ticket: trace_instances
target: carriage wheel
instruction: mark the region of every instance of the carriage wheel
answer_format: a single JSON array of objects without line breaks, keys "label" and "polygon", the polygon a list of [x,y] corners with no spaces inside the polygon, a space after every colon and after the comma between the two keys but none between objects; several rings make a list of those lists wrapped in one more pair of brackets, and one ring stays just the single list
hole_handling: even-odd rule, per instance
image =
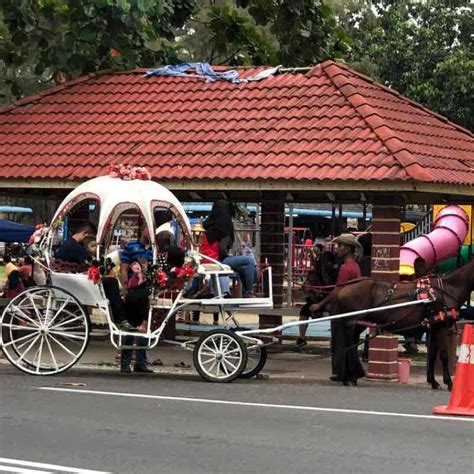
[{"label": "carriage wheel", "polygon": [[247,363],[243,371],[239,377],[242,378],[251,378],[257,375],[262,370],[266,363],[267,359],[268,352],[266,347],[260,346],[255,345],[247,349]]},{"label": "carriage wheel", "polygon": [[193,355],[194,364],[196,369],[203,379],[212,382],[230,382],[239,376],[245,368],[247,361],[247,353],[245,345],[241,338],[230,331],[223,329],[218,329],[209,332],[201,337],[194,348]]},{"label": "carriage wheel", "polygon": [[6,357],[12,365],[27,373],[37,375],[52,375],[65,371],[76,363],[82,355],[86,348],[89,340],[90,324],[89,316],[82,306],[72,294],[62,289],[55,287],[30,287],[9,302],[0,319],[0,345]]}]

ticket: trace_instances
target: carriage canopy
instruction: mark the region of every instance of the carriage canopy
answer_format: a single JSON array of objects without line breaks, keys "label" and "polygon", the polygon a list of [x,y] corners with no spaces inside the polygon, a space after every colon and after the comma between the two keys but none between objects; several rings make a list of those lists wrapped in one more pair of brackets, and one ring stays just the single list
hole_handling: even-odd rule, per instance
[{"label": "carriage canopy", "polygon": [[113,176],[103,176],[89,180],[75,188],[63,201],[53,217],[53,222],[62,221],[69,211],[79,203],[86,200],[96,200],[100,207],[97,235],[97,240],[102,241],[111,233],[113,226],[121,214],[126,211],[135,210],[140,212],[148,228],[153,244],[155,234],[154,209],[158,207],[170,209],[178,220],[186,237],[190,238],[191,234],[190,224],[182,205],[172,192],[158,183],[148,179],[125,179]]}]

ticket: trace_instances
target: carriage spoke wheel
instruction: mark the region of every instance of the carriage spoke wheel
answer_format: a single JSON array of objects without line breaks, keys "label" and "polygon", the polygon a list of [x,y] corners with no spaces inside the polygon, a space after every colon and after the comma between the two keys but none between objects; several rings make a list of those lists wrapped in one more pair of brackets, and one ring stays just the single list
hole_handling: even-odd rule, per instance
[{"label": "carriage spoke wheel", "polygon": [[239,376],[244,369],[247,362],[247,353],[245,345],[240,337],[230,331],[223,329],[217,329],[202,336],[198,341],[194,349],[193,356],[195,368],[204,379],[211,382],[230,382]]},{"label": "carriage spoke wheel", "polygon": [[260,373],[264,366],[267,360],[267,349],[265,346],[261,346],[254,344],[247,347],[247,363],[239,378],[251,378],[255,376]]},{"label": "carriage spoke wheel", "polygon": [[27,289],[9,302],[0,319],[0,345],[7,359],[17,368],[27,373],[37,375],[50,375],[59,373],[69,368],[77,362],[85,350],[89,339],[90,323],[88,315],[82,306],[71,293],[56,287],[33,287]]}]

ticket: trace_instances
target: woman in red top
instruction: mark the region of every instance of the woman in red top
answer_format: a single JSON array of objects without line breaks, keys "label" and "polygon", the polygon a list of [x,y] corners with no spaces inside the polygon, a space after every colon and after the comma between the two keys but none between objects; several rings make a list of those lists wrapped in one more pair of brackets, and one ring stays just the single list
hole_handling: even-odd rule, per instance
[{"label": "woman in red top", "polygon": [[[207,237],[206,232],[204,232],[201,237],[200,248],[199,250],[201,254],[209,257],[215,260],[219,261],[219,243],[217,240],[210,244]],[[207,263],[211,260],[207,260],[202,263]]]},{"label": "woman in red top", "polygon": [[[203,224],[205,231],[202,237],[200,252],[204,255],[208,256],[227,265],[239,275],[242,283],[244,297],[254,297],[253,288],[255,283],[256,267],[255,259],[253,257],[244,255],[239,256],[228,254],[234,243],[234,227],[232,219],[234,215],[234,211],[230,203],[223,200],[215,201],[208,219]],[[224,276],[219,278],[221,290],[223,295],[230,295],[229,277]]]}]

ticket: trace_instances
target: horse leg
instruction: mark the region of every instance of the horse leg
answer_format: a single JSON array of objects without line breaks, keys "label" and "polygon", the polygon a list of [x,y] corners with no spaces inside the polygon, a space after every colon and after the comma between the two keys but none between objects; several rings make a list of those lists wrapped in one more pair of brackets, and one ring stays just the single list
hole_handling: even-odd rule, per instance
[{"label": "horse leg", "polygon": [[[312,303],[309,301],[301,308],[300,313],[300,321],[303,321],[307,320],[311,317],[311,313],[310,309],[309,309]],[[301,340],[306,340],[306,334],[308,326],[309,325],[303,325],[299,326],[299,336]]]},{"label": "horse leg", "polygon": [[[331,321],[331,361],[332,373],[330,380],[339,382],[343,381],[345,370],[345,361],[344,361],[346,346],[343,333],[343,327],[339,323],[342,321]],[[340,313],[340,310],[336,301],[331,304],[331,315],[336,315]]]},{"label": "horse leg", "polygon": [[449,364],[448,341],[448,335],[449,329],[446,323],[437,331],[437,344],[439,349],[441,362],[442,362],[443,374],[443,382],[447,387],[450,392],[453,385],[449,369]]},{"label": "horse leg", "polygon": [[427,332],[428,341],[428,349],[427,372],[427,382],[431,384],[432,389],[440,389],[441,387],[437,381],[436,381],[434,373],[436,357],[437,357],[438,347],[436,341],[436,334],[437,329],[432,328]]},{"label": "horse leg", "polygon": [[368,362],[369,358],[369,345],[370,337],[368,333],[365,337],[363,348],[362,361],[364,362]]}]

